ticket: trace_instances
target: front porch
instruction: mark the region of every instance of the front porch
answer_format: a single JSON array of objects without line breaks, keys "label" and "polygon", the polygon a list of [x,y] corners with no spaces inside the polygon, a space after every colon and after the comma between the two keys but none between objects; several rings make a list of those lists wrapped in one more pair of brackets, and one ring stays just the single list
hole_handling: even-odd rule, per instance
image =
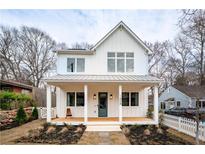
[{"label": "front porch", "polygon": [[[70,124],[83,124],[87,125],[92,124],[158,124],[158,87],[159,81],[150,77],[144,76],[108,76],[86,76],[67,76],[65,80],[53,80],[47,81],[47,122],[49,122],[57,124],[61,124],[65,123]],[[51,117],[51,86],[56,86],[56,107],[57,117]],[[153,118],[151,119],[147,118],[148,106],[148,90],[151,86],[153,89]],[[79,81],[73,80],[77,78]],[[71,114],[66,114],[71,112]]]},{"label": "front porch", "polygon": [[[119,121],[119,117],[88,117],[87,123],[86,124],[89,125],[95,125],[112,124],[139,124],[143,125],[150,124],[156,124],[156,123],[153,119],[144,117],[123,117],[121,122]],[[73,124],[75,125],[84,124],[84,117],[68,117],[66,118],[55,118],[51,120],[51,123],[55,124],[59,124],[60,125],[65,123],[68,124]]]}]

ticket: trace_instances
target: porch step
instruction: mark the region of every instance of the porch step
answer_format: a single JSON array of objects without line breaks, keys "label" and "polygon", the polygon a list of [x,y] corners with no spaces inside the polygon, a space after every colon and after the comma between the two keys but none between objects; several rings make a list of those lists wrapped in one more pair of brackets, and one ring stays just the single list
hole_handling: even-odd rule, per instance
[{"label": "porch step", "polygon": [[87,127],[85,131],[99,131],[97,132],[101,131],[99,132],[110,131],[121,131],[120,126],[121,125],[87,125]]}]

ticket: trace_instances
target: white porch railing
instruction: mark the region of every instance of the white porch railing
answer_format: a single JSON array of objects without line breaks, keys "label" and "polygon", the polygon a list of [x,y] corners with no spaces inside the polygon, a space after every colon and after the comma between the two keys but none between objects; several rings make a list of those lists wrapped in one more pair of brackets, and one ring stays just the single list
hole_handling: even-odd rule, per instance
[{"label": "white porch railing", "polygon": [[[38,109],[37,107],[38,113],[38,115],[40,119],[44,119],[47,118],[47,108],[45,107],[39,107]],[[51,108],[51,118],[56,118],[56,108]]]},{"label": "white porch railing", "polygon": [[[196,135],[196,122],[194,120],[182,117],[179,117],[171,115],[164,114],[163,117],[163,124],[167,126],[177,130],[191,136],[195,137]],[[202,125],[202,123],[200,123],[199,128],[199,139],[205,141],[205,125]]]}]

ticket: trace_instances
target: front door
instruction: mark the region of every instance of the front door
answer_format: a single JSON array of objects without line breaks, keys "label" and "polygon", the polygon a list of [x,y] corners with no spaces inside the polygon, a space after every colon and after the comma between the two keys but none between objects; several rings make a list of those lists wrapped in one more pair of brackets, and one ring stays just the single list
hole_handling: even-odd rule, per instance
[{"label": "front door", "polygon": [[107,103],[108,97],[107,96],[107,92],[99,92],[98,95],[98,117],[107,117]]}]

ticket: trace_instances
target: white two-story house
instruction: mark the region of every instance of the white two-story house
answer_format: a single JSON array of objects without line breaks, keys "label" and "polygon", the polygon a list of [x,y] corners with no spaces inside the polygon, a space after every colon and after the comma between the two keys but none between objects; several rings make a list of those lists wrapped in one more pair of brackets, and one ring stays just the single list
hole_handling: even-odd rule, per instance
[{"label": "white two-story house", "polygon": [[[157,78],[148,75],[148,56],[151,51],[135,33],[126,25],[122,22],[120,22],[89,50],[62,50],[56,51],[57,55],[57,75],[46,78],[47,86],[47,121],[53,123],[60,124],[58,123],[78,124],[82,123],[87,125],[92,124],[102,124],[106,123],[119,124],[158,124],[158,86],[161,80]],[[148,109],[148,88],[154,87],[154,104],[153,119],[148,118],[146,117]],[[51,96],[50,87],[51,85],[57,87],[56,104],[57,117],[51,117]]]}]

